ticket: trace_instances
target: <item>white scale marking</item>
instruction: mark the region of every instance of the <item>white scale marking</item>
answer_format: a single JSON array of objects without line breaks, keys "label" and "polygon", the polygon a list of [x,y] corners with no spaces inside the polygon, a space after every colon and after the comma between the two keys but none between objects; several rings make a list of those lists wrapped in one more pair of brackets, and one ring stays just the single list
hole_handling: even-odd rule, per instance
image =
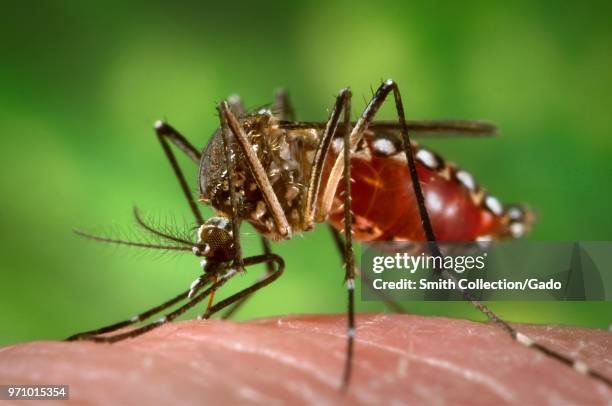
[{"label": "white scale marking", "polygon": [[589,367],[584,362],[577,360],[575,360],[573,365],[574,369],[580,373],[583,374],[587,374],[589,371]]},{"label": "white scale marking", "polygon": [[516,340],[520,343],[528,347],[533,345],[534,343],[534,341],[532,339],[525,335],[521,333],[517,333],[516,336]]},{"label": "white scale marking", "polygon": [[515,220],[520,220],[522,219],[524,215],[522,210],[520,208],[516,207],[512,207],[508,209],[507,214],[510,219]]},{"label": "white scale marking", "polygon": [[192,282],[190,286],[190,290],[191,288],[192,290],[197,286],[200,281],[200,278],[198,278]]},{"label": "white scale marking", "polygon": [[488,209],[494,214],[499,216],[503,213],[503,209],[502,205],[499,200],[495,197],[490,195],[488,195],[485,200],[485,204]]},{"label": "white scale marking", "polygon": [[515,222],[516,223],[511,223],[509,228],[511,233],[514,238],[519,238],[523,236],[525,232],[525,228],[524,224]]},{"label": "white scale marking", "polygon": [[237,269],[232,268],[227,271],[227,272],[224,276],[225,279],[228,279],[235,275],[237,273]]},{"label": "white scale marking", "polygon": [[465,187],[470,191],[475,191],[476,187],[476,183],[472,175],[469,173],[463,170],[458,170],[455,175],[457,180]]},{"label": "white scale marking", "polygon": [[376,153],[383,155],[388,156],[394,155],[397,151],[393,142],[387,139],[383,138],[378,138],[373,143],[373,147]]},{"label": "white scale marking", "polygon": [[439,162],[436,156],[430,151],[426,149],[422,148],[417,151],[416,156],[417,160],[418,160],[426,166],[431,169],[435,169],[439,167]]}]

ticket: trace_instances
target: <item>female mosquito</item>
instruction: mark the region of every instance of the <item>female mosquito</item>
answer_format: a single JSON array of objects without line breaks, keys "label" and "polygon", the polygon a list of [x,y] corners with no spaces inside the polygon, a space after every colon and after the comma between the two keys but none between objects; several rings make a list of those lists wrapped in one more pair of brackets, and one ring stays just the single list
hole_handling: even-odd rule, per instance
[{"label": "female mosquito", "polygon": [[[495,127],[486,123],[471,121],[406,121],[398,85],[393,80],[382,83],[357,121],[350,122],[351,92],[348,88],[339,92],[327,123],[296,122],[287,95],[280,91],[272,108],[246,114],[237,97],[221,102],[218,107],[220,126],[201,153],[169,124],[159,121],[154,125],[157,135],[198,225],[195,241],[180,238],[150,226],[135,212],[136,222],[149,232],[169,243],[162,245],[115,239],[78,232],[82,236],[99,241],[154,249],[188,251],[201,258],[203,273],[187,290],[166,302],[129,319],[106,327],[73,335],[68,339],[113,342],[140,335],[174,319],[208,297],[208,306],[201,318],[206,319],[226,308],[224,317],[229,317],[251,294],[274,281],[284,272],[284,260],[271,252],[269,241],[285,240],[313,228],[315,224],[328,221],[344,261],[348,304],[347,344],[342,386],[347,389],[350,378],[355,334],[354,307],[355,271],[353,253],[353,239],[364,241],[398,240],[426,241],[433,256],[441,256],[437,241],[473,241],[522,237],[531,227],[534,217],[530,210],[520,205],[504,205],[476,183],[473,176],[410,140],[409,134],[494,135]],[[612,386],[612,381],[579,361],[545,347],[516,330],[468,292],[463,290],[462,295],[492,321],[519,342]],[[267,271],[256,283],[214,304],[214,292],[246,267],[261,263],[267,264]],[[261,235],[264,254],[242,258],[239,229],[241,221],[248,221]],[[199,166],[198,184],[199,196],[195,200],[169,143],[174,144]],[[373,121],[376,114],[389,94],[393,94],[398,122]],[[128,331],[108,334],[146,319],[186,299],[186,303],[156,321]],[[197,201],[212,205],[218,215],[206,220],[201,215]],[[447,270],[436,270],[445,278],[455,278]],[[402,309],[398,304],[385,301],[395,309]]]}]

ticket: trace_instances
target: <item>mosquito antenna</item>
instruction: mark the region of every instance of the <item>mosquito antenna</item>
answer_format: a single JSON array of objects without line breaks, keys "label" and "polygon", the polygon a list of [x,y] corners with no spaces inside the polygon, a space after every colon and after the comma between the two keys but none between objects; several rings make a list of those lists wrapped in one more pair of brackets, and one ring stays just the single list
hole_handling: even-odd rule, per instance
[{"label": "mosquito antenna", "polygon": [[168,234],[156,229],[152,226],[146,223],[140,214],[140,211],[137,206],[133,206],[133,214],[137,224],[149,232],[164,239],[170,240],[180,244],[188,245],[189,246],[193,246],[194,244],[193,242],[179,238],[175,236]]},{"label": "mosquito antenna", "polygon": [[76,229],[74,229],[73,232],[78,235],[84,238],[91,240],[107,243],[129,246],[144,248],[157,249],[162,250],[185,251],[192,251],[192,246],[178,246],[166,245],[154,244],[125,240],[109,238],[92,234]]}]

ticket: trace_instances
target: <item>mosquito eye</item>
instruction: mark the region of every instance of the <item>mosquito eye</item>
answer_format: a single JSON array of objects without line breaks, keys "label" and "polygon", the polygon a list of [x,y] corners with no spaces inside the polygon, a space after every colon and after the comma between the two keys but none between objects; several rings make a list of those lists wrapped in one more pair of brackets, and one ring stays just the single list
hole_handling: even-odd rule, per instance
[{"label": "mosquito eye", "polygon": [[[205,256],[216,259],[221,261],[225,261],[233,258],[234,250],[233,237],[231,223],[227,218],[221,217],[212,217],[205,222],[197,231],[197,246],[193,248],[195,254],[201,256]],[[207,248],[205,253],[203,247]],[[195,252],[197,247],[198,253]]]}]

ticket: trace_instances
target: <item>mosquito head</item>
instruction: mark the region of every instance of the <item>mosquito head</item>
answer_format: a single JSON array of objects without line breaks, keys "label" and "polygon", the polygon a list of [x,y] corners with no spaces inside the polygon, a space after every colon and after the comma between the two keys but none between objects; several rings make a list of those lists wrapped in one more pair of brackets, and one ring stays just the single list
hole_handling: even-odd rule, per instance
[{"label": "mosquito head", "polygon": [[230,219],[223,217],[211,217],[197,229],[197,244],[193,247],[193,251],[196,256],[204,256],[219,262],[225,262],[234,258],[235,250],[233,243],[232,225]]}]

